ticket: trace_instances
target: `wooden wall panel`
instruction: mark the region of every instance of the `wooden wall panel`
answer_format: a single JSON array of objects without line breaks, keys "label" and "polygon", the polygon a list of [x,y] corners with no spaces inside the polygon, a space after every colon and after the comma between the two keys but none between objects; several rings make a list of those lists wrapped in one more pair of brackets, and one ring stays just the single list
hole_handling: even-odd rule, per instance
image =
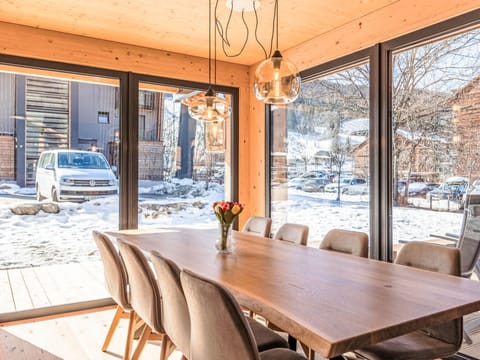
[{"label": "wooden wall panel", "polygon": [[423,28],[461,14],[478,9],[480,5],[480,0],[443,0],[439,1],[431,0],[400,0],[358,19],[294,47],[284,51],[283,55],[298,66],[301,71],[312,67],[371,46]]},{"label": "wooden wall panel", "polygon": [[[130,71],[139,73],[208,83],[208,59],[148,48],[96,39],[87,37],[40,29],[8,23],[0,22],[0,53],[77,64],[124,71]],[[238,87],[248,85],[248,66],[223,62],[218,62],[217,77],[217,83],[222,85]]]}]

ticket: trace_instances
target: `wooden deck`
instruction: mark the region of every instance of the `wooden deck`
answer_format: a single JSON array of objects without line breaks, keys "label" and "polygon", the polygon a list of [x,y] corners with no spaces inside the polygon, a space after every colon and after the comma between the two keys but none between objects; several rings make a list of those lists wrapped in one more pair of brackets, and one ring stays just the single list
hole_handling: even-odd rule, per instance
[{"label": "wooden deck", "polygon": [[103,267],[101,261],[45,266],[0,271],[0,287],[1,291],[0,302],[0,314],[36,309],[47,307],[111,297],[104,286]]}]

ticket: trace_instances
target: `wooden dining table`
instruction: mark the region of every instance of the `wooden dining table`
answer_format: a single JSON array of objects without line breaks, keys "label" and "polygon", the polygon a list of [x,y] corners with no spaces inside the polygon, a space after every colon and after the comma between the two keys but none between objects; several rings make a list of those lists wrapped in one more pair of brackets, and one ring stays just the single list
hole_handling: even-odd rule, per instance
[{"label": "wooden dining table", "polygon": [[311,348],[317,353],[328,358],[432,325],[456,318],[480,309],[480,282],[400,265],[302,246],[233,231],[234,247],[232,254],[219,254],[214,245],[218,230],[214,229],[168,228],[169,229],[115,231],[107,233],[137,246],[146,252],[154,250],[171,259],[181,267],[188,269],[220,283],[232,291],[240,304],[263,316]]}]

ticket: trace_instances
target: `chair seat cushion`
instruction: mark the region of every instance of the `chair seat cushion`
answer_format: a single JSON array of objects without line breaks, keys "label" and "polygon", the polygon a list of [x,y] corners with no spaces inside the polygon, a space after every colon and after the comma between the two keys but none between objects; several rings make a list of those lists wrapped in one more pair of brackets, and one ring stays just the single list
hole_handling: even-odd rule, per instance
[{"label": "chair seat cushion", "polygon": [[247,321],[250,326],[257,344],[258,351],[261,352],[269,349],[278,348],[288,348],[288,344],[286,340],[281,336],[260,323],[254,319],[246,316]]},{"label": "chair seat cushion", "polygon": [[282,349],[271,349],[260,353],[260,359],[263,360],[307,360],[305,357],[298,353],[290,350],[281,348]]},{"label": "chair seat cushion", "polygon": [[429,336],[420,331],[417,331],[384,341],[380,343],[354,351],[364,358],[371,360],[431,360],[435,358],[444,357],[454,354],[458,350],[456,346]]}]

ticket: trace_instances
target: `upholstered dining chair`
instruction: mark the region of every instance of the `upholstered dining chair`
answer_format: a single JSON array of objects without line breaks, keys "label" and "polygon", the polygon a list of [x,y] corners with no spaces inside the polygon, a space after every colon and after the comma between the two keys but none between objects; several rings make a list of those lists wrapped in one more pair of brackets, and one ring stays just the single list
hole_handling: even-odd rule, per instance
[{"label": "upholstered dining chair", "polygon": [[157,283],[162,295],[162,304],[163,314],[162,321],[166,334],[163,341],[172,341],[176,348],[183,353],[182,360],[186,359],[190,359],[190,319],[187,305],[180,280],[180,268],[172,261],[164,257],[156,251],[151,251],[150,258],[157,276]]},{"label": "upholstered dining chair", "polygon": [[128,282],[126,271],[122,260],[117,250],[108,236],[98,231],[93,231],[93,237],[99,251],[103,263],[104,271],[105,285],[111,296],[117,305],[116,311],[102,346],[102,352],[106,351],[117,328],[121,318],[128,318],[129,322],[126,342],[124,354],[124,359],[130,359],[132,344],[135,328],[135,313],[131,306],[129,301]]},{"label": "upholstered dining chair", "polygon": [[271,218],[256,216],[251,216],[246,222],[242,228],[242,232],[245,232],[264,237],[270,237],[270,232],[271,228],[272,220]]},{"label": "upholstered dining chair", "polygon": [[[117,239],[118,246],[125,265],[129,281],[130,291],[130,303],[135,312],[146,324],[139,340],[138,344],[132,357],[132,360],[137,360],[140,356],[145,346],[147,340],[163,340],[165,332],[162,321],[162,302],[160,294],[153,271],[149,265],[147,260],[140,249],[121,240]],[[174,349],[173,345],[167,341],[162,341],[160,360],[166,360]]]},{"label": "upholstered dining chair", "polygon": [[[463,322],[461,317],[456,319],[397,337],[355,351],[355,353],[363,359],[376,360],[402,360],[406,359],[429,360],[451,356],[460,348],[462,342]],[[396,264],[415,267],[431,271],[457,276],[461,276],[461,255],[459,249],[418,241],[413,241],[404,245],[399,252],[395,260]]]},{"label": "upholstered dining chair", "polygon": [[308,239],[309,227],[305,225],[299,224],[289,223],[285,223],[278,229],[273,238],[279,240],[291,242],[297,244],[306,246]]},{"label": "upholstered dining chair", "polygon": [[366,233],[355,231],[339,229],[332,229],[326,234],[321,243],[319,248],[321,249],[340,252],[367,258],[368,256],[368,236]]},{"label": "upholstered dining chair", "polygon": [[229,291],[216,282],[207,279],[187,270],[183,270],[181,274],[181,281],[188,305],[191,322],[191,360],[222,360],[226,359],[233,360],[306,360],[303,356],[290,350],[283,348],[270,349],[265,351],[259,352],[250,326],[236,301]]},{"label": "upholstered dining chair", "polygon": [[[180,269],[172,260],[165,258],[157,252],[151,251],[151,260],[157,275],[157,280],[160,291],[162,295],[162,302],[164,311],[162,317],[164,328],[166,332],[166,341],[172,341],[176,348],[182,352],[184,357],[182,359],[190,359],[190,319],[187,305],[180,278]],[[250,326],[259,352],[273,348],[288,348],[286,340],[276,333],[268,329],[252,318],[245,318]]]}]

